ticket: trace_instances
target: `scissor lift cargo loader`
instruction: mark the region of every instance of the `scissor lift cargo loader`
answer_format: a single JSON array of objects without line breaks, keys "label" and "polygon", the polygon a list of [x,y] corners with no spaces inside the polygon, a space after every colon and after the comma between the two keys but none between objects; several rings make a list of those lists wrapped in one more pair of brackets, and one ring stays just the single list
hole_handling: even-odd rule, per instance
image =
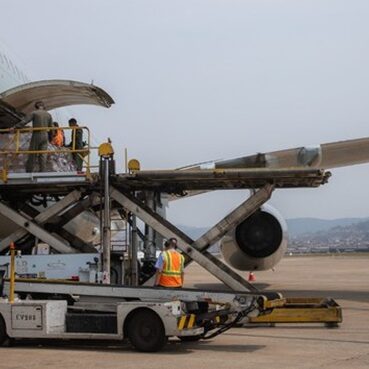
[{"label": "scissor lift cargo loader", "polygon": [[[11,236],[20,238],[27,231],[45,241],[56,250],[63,253],[79,251],[43,228],[43,223],[57,216],[62,212],[62,223],[99,202],[95,200],[104,192],[104,205],[107,206],[107,196],[166,238],[174,237],[178,238],[178,246],[186,256],[186,266],[191,261],[195,261],[233,290],[238,292],[231,292],[230,297],[240,293],[248,297],[242,314],[249,315],[254,310],[255,316],[266,311],[265,307],[254,307],[255,300],[258,304],[266,300],[278,307],[281,295],[276,294],[266,297],[247,281],[206,250],[230,230],[256,211],[264,203],[268,200],[275,188],[306,187],[316,187],[326,182],[330,174],[320,170],[285,170],[267,171],[257,170],[213,170],[189,173],[174,171],[164,173],[152,172],[141,172],[123,175],[109,176],[110,181],[105,181],[102,188],[100,178],[85,178],[71,174],[64,174],[61,181],[60,175],[47,174],[18,177],[12,182],[11,175],[0,187],[0,191],[12,189],[27,192],[62,195],[63,199],[41,213],[34,215],[33,219],[18,212],[5,203],[0,202],[0,213],[16,222],[21,228]],[[134,193],[138,190],[162,191],[168,193],[176,192],[177,183],[199,190],[229,188],[249,188],[255,190],[249,198],[197,240],[193,240],[141,201]],[[59,284],[24,282],[18,281],[15,291],[23,295],[31,295],[35,298],[48,298],[54,295],[71,303],[70,297],[79,296],[80,301],[72,301],[72,305],[66,310],[80,313],[100,311],[104,314],[117,314],[119,304],[130,302],[141,304],[164,304],[175,299],[196,304],[201,307],[194,310],[195,316],[206,306],[204,314],[214,314],[207,307],[206,296],[211,296],[210,301],[217,301],[215,293],[210,291],[174,291],[166,292],[149,287],[129,290],[121,286],[78,285],[65,283]],[[223,325],[218,332],[228,329],[230,323],[223,318],[217,321]],[[205,335],[216,321],[209,317],[210,321],[206,323]],[[82,246],[82,250],[91,251],[87,246]],[[224,304],[224,294],[219,303]],[[203,334],[194,335],[203,339]],[[6,247],[3,239],[1,247]],[[62,335],[72,333],[65,331]],[[120,325],[122,318],[117,319]]]}]

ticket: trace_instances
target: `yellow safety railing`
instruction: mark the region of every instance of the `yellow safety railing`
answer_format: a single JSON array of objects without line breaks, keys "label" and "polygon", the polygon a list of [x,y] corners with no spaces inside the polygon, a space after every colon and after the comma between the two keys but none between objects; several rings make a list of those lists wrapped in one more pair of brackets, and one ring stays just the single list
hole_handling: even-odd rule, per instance
[{"label": "yellow safety railing", "polygon": [[[86,176],[89,176],[91,172],[91,165],[90,158],[91,150],[96,148],[91,146],[91,140],[89,127],[84,126],[79,126],[75,127],[44,127],[36,128],[28,127],[17,129],[12,128],[6,129],[0,129],[0,134],[9,134],[13,138],[7,143],[6,147],[0,147],[0,157],[3,156],[2,179],[6,178],[6,174],[9,168],[8,161],[8,156],[24,154],[31,155],[48,154],[67,153],[79,155],[82,161],[86,171]],[[72,142],[67,146],[61,146],[51,150],[39,150],[21,149],[21,135],[23,134],[44,131],[48,133],[58,130],[67,131],[72,131],[71,138]],[[82,138],[85,145],[81,148],[76,148],[76,130],[78,129],[83,131]],[[15,145],[14,149],[8,148],[13,145]]]}]

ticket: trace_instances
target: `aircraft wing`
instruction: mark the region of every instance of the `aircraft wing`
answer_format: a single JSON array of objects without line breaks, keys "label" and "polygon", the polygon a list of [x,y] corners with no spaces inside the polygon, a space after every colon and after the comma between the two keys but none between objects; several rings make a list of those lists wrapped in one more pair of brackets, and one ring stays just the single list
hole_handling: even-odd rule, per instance
[{"label": "aircraft wing", "polygon": [[[214,167],[218,169],[241,168],[269,168],[273,169],[282,168],[317,168],[328,169],[365,163],[369,162],[369,137],[364,138],[341,141],[323,144],[316,146],[309,146],[258,154],[254,155],[241,157],[228,160],[214,161]],[[201,167],[197,166],[198,170]]]},{"label": "aircraft wing", "polygon": [[[262,169],[272,177],[278,170],[307,169],[329,169],[365,163],[369,162],[369,137],[364,138],[328,143],[315,146],[308,146],[251,155],[225,160],[208,161],[177,168],[177,171],[183,172],[192,171],[207,171],[211,168],[214,170],[250,170],[249,174],[254,170]],[[187,197],[208,192],[210,189],[201,188],[196,190],[192,189],[185,192]],[[170,200],[176,200],[173,196]]]}]

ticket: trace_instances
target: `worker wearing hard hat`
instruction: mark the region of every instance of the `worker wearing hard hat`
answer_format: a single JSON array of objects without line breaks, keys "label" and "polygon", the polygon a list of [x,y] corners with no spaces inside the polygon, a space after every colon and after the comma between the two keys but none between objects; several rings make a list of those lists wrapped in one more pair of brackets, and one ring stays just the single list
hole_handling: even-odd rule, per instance
[{"label": "worker wearing hard hat", "polygon": [[179,288],[183,286],[184,278],[184,258],[182,254],[176,251],[177,241],[174,237],[165,242],[163,252],[159,256],[157,260],[155,266],[156,270],[155,286],[159,286],[169,288]]}]

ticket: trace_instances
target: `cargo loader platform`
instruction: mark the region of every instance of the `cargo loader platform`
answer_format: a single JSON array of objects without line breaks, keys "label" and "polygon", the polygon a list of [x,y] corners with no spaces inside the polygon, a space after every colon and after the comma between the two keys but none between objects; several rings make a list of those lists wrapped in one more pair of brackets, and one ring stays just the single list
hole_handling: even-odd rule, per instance
[{"label": "cargo loader platform", "polygon": [[[231,303],[235,301],[243,305],[250,305],[257,301],[259,308],[259,313],[256,317],[252,315],[248,317],[247,325],[263,325],[267,324],[273,326],[278,323],[295,323],[299,324],[312,323],[322,323],[329,327],[337,327],[343,320],[341,308],[336,301],[331,298],[324,298],[294,297],[284,298],[280,293],[269,291],[254,291],[250,292],[240,291],[222,291],[202,290],[185,288],[181,289],[171,289],[147,287],[133,287],[117,285],[104,285],[52,280],[32,279],[24,279],[20,278],[16,280],[15,292],[21,295],[37,298],[52,298],[56,296],[61,296],[72,302],[75,307],[85,308],[97,301],[105,303],[105,307],[118,301],[169,301],[177,298],[184,301],[213,302]],[[9,281],[5,279],[5,291],[9,290]]]},{"label": "cargo loader platform", "polygon": [[273,304],[273,301],[268,301],[264,304],[267,309],[265,313],[255,317],[250,317],[248,324],[253,325],[268,324],[274,326],[275,324],[286,323],[299,323],[303,324],[308,323],[323,323],[328,327],[338,327],[338,324],[343,321],[342,310],[336,301],[331,298],[311,298],[300,297],[296,298],[287,298],[279,300],[279,305]]}]

